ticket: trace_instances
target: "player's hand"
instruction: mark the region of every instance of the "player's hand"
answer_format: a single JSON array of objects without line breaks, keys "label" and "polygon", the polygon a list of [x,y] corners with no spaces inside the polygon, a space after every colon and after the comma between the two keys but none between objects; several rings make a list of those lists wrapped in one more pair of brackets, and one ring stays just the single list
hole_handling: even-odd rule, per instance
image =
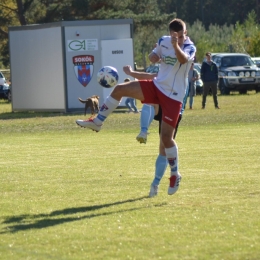
[{"label": "player's hand", "polygon": [[131,75],[132,70],[133,71],[131,66],[129,65],[127,65],[123,67],[123,71],[126,73],[124,74]]},{"label": "player's hand", "polygon": [[177,46],[178,44],[178,36],[177,32],[172,32],[171,35],[171,42],[173,46]]}]

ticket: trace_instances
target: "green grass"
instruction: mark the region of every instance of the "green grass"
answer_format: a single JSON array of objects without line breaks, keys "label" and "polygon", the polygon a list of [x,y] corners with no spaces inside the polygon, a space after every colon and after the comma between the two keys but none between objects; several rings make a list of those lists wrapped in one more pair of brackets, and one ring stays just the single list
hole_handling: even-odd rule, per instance
[{"label": "green grass", "polygon": [[147,197],[154,172],[154,164],[158,151],[158,123],[153,121],[147,145],[141,145],[136,142],[135,138],[139,130],[139,115],[116,112],[111,115],[99,134],[76,126],[75,119],[84,117],[80,114],[40,113],[12,113],[10,104],[4,101],[0,102],[0,238],[0,259],[78,259],[194,259],[255,260],[260,259],[260,176],[260,95],[251,93],[246,95],[219,96],[220,110],[215,110],[212,97],[208,97],[208,103],[205,110],[201,110],[201,96],[195,97],[194,110],[186,110],[177,135],[180,169],[183,178],[178,192],[172,196],[167,196],[169,168],[161,183],[158,196],[154,198]]}]

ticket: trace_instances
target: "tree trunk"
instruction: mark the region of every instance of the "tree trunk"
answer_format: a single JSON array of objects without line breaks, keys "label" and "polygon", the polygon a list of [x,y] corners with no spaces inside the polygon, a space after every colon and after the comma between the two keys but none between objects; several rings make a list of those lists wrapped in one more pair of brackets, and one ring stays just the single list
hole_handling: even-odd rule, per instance
[{"label": "tree trunk", "polygon": [[25,25],[27,24],[26,20],[24,16],[24,7],[22,1],[23,0],[16,0],[18,10],[17,8],[17,12],[18,18],[19,20],[21,25]]},{"label": "tree trunk", "polygon": [[147,66],[146,65],[145,51],[143,47],[142,51],[143,65],[144,70],[145,70]]}]

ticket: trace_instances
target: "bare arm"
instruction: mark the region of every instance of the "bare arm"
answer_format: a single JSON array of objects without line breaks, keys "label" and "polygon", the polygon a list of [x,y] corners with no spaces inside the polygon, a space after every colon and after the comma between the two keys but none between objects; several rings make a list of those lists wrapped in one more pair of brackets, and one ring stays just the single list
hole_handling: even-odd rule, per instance
[{"label": "bare arm", "polygon": [[[156,63],[160,61],[160,57],[155,53],[152,51],[148,56],[149,60],[153,63]],[[154,46],[155,49],[157,46],[157,42]]]},{"label": "bare arm", "polygon": [[157,76],[157,73],[153,73],[141,72],[132,70],[132,67],[129,65],[127,65],[123,67],[123,70],[126,74],[139,80],[148,79],[152,79]]},{"label": "bare arm", "polygon": [[200,77],[199,73],[195,70],[195,73],[193,74],[195,74],[193,78],[191,79],[194,81],[198,80]]},{"label": "bare arm", "polygon": [[149,59],[152,63],[156,63],[160,61],[160,57],[156,54],[153,52],[151,52],[148,57]]}]

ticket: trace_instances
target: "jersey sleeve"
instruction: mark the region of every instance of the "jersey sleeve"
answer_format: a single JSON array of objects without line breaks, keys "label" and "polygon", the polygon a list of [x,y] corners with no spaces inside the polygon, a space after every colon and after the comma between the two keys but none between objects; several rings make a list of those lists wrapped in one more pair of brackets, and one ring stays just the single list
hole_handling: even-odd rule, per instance
[{"label": "jersey sleeve", "polygon": [[183,50],[186,55],[187,55],[188,59],[189,60],[193,60],[195,57],[196,52],[196,48],[194,44],[189,44],[185,45]]},{"label": "jersey sleeve", "polygon": [[152,52],[156,54],[161,58],[161,52],[162,54],[161,49],[161,44],[163,40],[163,37],[161,37],[158,41],[155,48],[154,48]]}]

